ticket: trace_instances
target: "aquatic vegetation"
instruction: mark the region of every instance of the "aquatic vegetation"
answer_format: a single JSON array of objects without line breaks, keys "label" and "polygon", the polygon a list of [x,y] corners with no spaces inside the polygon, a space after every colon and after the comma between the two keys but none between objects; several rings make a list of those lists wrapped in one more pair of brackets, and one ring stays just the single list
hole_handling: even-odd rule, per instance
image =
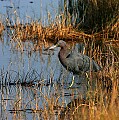
[{"label": "aquatic vegetation", "polygon": [[[113,120],[111,119],[118,120],[119,118],[119,21],[118,8],[119,4],[118,0],[111,0],[107,1],[101,0],[91,0],[88,8],[84,6],[85,9],[82,14],[82,19],[84,19],[84,24],[78,22],[78,17],[74,19],[75,15],[79,15],[78,11],[72,11],[72,8],[79,9],[74,3],[83,1],[79,0],[74,0],[76,1],[69,0],[70,4],[66,3],[68,1],[64,0],[64,5],[60,5],[63,7],[64,11],[60,11],[58,15],[55,16],[53,20],[49,18],[48,19],[49,24],[45,25],[39,20],[30,19],[29,23],[25,23],[23,19],[20,23],[20,18],[16,13],[17,11],[15,10],[13,19],[6,19],[6,24],[4,25],[0,21],[0,35],[4,36],[3,32],[4,28],[6,33],[9,38],[7,42],[9,43],[11,54],[18,54],[14,57],[21,61],[25,55],[28,56],[29,64],[28,69],[34,67],[32,70],[28,70],[28,72],[20,71],[21,70],[18,66],[16,70],[14,70],[14,66],[10,70],[10,66],[14,64],[15,61],[11,60],[6,71],[0,67],[0,82],[1,98],[0,105],[1,117],[6,119],[10,118],[14,120],[18,119],[29,119],[29,117],[36,120],[36,119],[51,120],[49,119],[70,120],[68,119],[77,120],[84,120],[89,119],[93,120],[106,119]],[[96,60],[96,62],[100,65],[102,69],[99,73],[93,74],[89,71],[87,79],[84,78],[81,82],[78,77],[78,82],[73,84],[75,85],[71,88],[66,88],[71,84],[67,81],[71,79],[71,77],[67,75],[68,73],[58,66],[53,55],[46,54],[51,56],[47,58],[47,62],[45,65],[45,56],[42,56],[44,48],[46,48],[57,42],[60,38],[67,42],[68,46],[68,50],[75,46],[76,43],[83,44],[83,49],[80,53],[87,55],[91,58]],[[33,56],[35,56],[32,63],[37,62],[39,57],[42,62],[36,65],[30,63]],[[25,64],[23,66],[19,65],[21,67],[26,68],[25,63],[26,59],[22,62],[15,62]],[[35,67],[39,67],[41,69],[40,73]],[[59,77],[55,79],[55,73]],[[49,76],[45,77],[46,71]],[[51,60],[53,61],[53,65],[50,64]],[[43,70],[42,66],[47,67]],[[82,25],[88,25],[88,28]],[[57,72],[57,69],[60,69],[60,72]],[[108,13],[109,11],[111,8],[111,13]],[[101,5],[108,5],[106,7]],[[102,10],[104,11],[104,16],[103,14]],[[50,13],[47,14],[50,16]],[[76,48],[79,49],[79,46]],[[109,15],[108,17],[106,13]]]}]

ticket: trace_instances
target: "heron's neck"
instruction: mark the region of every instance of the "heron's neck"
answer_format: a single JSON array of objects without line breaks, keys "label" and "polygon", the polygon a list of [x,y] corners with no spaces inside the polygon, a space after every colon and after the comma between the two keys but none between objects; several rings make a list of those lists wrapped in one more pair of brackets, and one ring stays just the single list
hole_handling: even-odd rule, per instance
[{"label": "heron's neck", "polygon": [[58,56],[60,61],[64,67],[68,67],[66,66],[65,66],[67,62],[67,59],[66,59],[69,53],[69,48],[68,50],[66,45],[65,47],[61,48],[59,53]]},{"label": "heron's neck", "polygon": [[61,49],[58,55],[60,61],[63,66],[66,67],[65,64],[66,62],[66,58],[67,54],[66,56],[67,52],[66,48],[61,48]]},{"label": "heron's neck", "polygon": [[67,56],[67,47],[64,47],[60,49],[59,56],[60,59],[65,59]]}]

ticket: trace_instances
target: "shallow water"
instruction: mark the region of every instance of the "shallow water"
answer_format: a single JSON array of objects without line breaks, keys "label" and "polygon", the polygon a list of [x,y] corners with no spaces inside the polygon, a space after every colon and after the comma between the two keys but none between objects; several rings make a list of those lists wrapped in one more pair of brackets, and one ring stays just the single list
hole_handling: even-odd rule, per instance
[{"label": "shallow water", "polygon": [[46,25],[48,21],[47,22],[48,17],[48,13],[52,14],[51,15],[51,17],[53,20],[56,16],[58,12],[58,0],[1,0],[0,3],[0,15],[4,15],[6,19],[7,17],[9,20],[10,18],[11,22],[14,17],[19,17],[19,19],[22,23],[22,21],[26,22],[33,20],[39,20],[39,19]]},{"label": "shallow water", "polygon": [[[54,106],[57,100],[60,107],[64,107],[74,99],[78,98],[79,97],[84,98],[86,93],[87,87],[86,81],[85,78],[81,78],[80,80],[78,76],[75,77],[75,82],[71,89],[68,88],[71,83],[72,78],[72,74],[66,71],[61,64],[57,56],[59,49],[57,49],[54,51],[50,51],[51,53],[47,55],[48,54],[40,54],[39,51],[34,52],[29,56],[27,52],[20,53],[19,51],[15,50],[12,51],[10,47],[8,45],[4,45],[2,49],[0,46],[1,56],[2,59],[0,60],[1,66],[0,70],[1,70],[0,76],[1,86],[0,85],[1,95],[0,97],[1,101],[1,105],[0,109],[1,113],[1,118],[5,118],[9,120],[12,119],[23,119],[21,118],[26,119],[24,118],[31,119],[39,119],[38,116],[41,117],[43,116],[39,116],[39,111],[38,113],[34,113],[31,109],[36,109],[40,110],[44,109],[44,105],[45,103],[47,109],[48,107],[48,103],[47,99],[51,100],[52,102],[51,97],[54,101]],[[27,84],[22,84],[23,82],[30,83],[31,80],[31,85]],[[17,85],[13,83],[17,83],[19,82],[22,83]],[[13,109],[18,110],[17,113]],[[15,115],[19,115],[16,118]],[[58,108],[55,110],[58,111]]]},{"label": "shallow water", "polygon": [[[0,95],[1,103],[1,118],[5,118],[9,120],[14,119],[37,119],[42,118],[42,114],[40,117],[39,112],[34,113],[32,109],[44,110],[44,103],[46,108],[50,107],[47,100],[51,100],[51,98],[55,101],[53,102],[54,106],[57,100],[60,107],[64,107],[74,99],[78,98],[79,97],[84,98],[86,93],[87,87],[87,85],[84,77],[79,80],[78,76],[75,77],[75,82],[71,89],[67,89],[71,83],[72,78],[72,74],[66,71],[62,66],[58,59],[57,55],[59,50],[58,48],[54,51],[50,51],[50,53],[48,54],[44,54],[44,50],[42,54],[40,54],[39,51],[34,52],[29,56],[27,52],[20,53],[19,51],[11,50],[9,46],[10,45],[5,45],[2,47],[4,48],[0,47],[1,54],[1,58],[2,58],[0,62],[1,68],[1,73],[0,78],[2,83],[0,88],[1,92],[1,97]],[[19,84],[17,85],[13,84],[15,85],[10,84],[6,85],[6,82],[10,83],[25,82],[23,81],[30,83],[28,82],[33,81],[31,86],[27,86]],[[56,111],[58,111],[58,108],[56,108]],[[17,112],[15,111],[13,110],[17,110]],[[43,113],[42,111],[40,114]]]},{"label": "shallow water", "polygon": [[[26,47],[23,52],[16,48],[15,43],[11,42],[7,34],[10,32],[8,28],[3,35],[3,40],[0,40],[0,89],[1,93],[0,100],[0,118],[8,120],[17,119],[33,119],[35,120],[44,118],[44,109],[52,107],[49,101],[53,104],[59,105],[60,107],[64,107],[74,99],[78,97],[84,98],[86,93],[87,87],[87,83],[85,77],[79,78],[79,76],[76,76],[74,85],[70,89],[68,88],[71,83],[72,79],[72,74],[64,69],[59,60],[57,55],[59,51],[59,48],[57,48],[53,51],[44,51],[43,49],[45,45],[42,45],[40,51],[32,51],[33,44],[30,42],[23,43]],[[20,19],[25,18],[23,17],[27,15],[35,19],[42,17],[43,22],[48,17],[44,9],[46,8],[50,11],[52,11],[52,18],[55,16],[52,9],[56,9],[58,5],[58,1],[54,0],[50,1],[42,1],[36,0],[32,2],[28,0],[26,1],[19,0],[19,1],[14,0],[10,1],[5,0],[0,2],[0,7],[3,9],[0,9],[0,13],[12,18],[11,15],[16,8],[19,13]],[[76,44],[76,49],[83,49],[82,45]],[[41,6],[40,2],[42,2],[42,7],[43,11],[39,12],[40,8],[38,7]],[[55,115],[53,119],[57,119],[57,115]],[[51,4],[55,7],[50,8]],[[58,107],[56,107],[56,111],[58,111]],[[41,112],[33,112],[36,110]],[[49,46],[52,44],[54,43],[50,43]],[[19,82],[20,84],[15,85]],[[31,83],[32,84],[26,84]]]}]

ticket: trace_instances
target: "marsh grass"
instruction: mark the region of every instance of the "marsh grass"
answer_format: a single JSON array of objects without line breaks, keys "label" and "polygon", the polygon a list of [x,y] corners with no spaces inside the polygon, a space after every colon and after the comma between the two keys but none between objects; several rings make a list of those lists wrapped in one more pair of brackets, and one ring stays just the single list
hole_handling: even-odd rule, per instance
[{"label": "marsh grass", "polygon": [[[97,120],[101,119],[118,120],[119,116],[118,112],[119,110],[119,79],[119,69],[118,62],[114,62],[113,59],[114,55],[110,58],[110,52],[109,55],[106,60],[105,66],[101,72],[95,76],[95,74],[91,74],[89,75],[88,84],[88,89],[86,92],[86,98],[82,98],[80,95],[76,98],[74,99],[72,95],[72,101],[65,106],[64,101],[60,102],[59,103],[59,99],[61,99],[61,96],[56,85],[53,87],[54,91],[50,91],[50,85],[46,86],[45,85],[43,81],[41,80],[41,76],[34,70],[27,73],[23,75],[14,71],[10,71],[6,72],[2,71],[1,70],[0,81],[2,81],[6,83],[3,85],[1,84],[2,91],[1,96],[2,94],[2,106],[4,110],[4,114],[6,117],[8,113],[7,108],[8,101],[10,101],[10,108],[9,112],[12,114],[12,118],[13,120],[18,119],[26,119],[28,114],[32,115],[33,120],[34,119],[44,119],[42,120],[54,119],[56,118],[60,120],[85,120],[89,119],[92,120],[96,119]],[[10,98],[11,94],[10,90],[14,85],[15,92],[16,90],[14,97]],[[10,84],[10,81],[14,81],[15,84]],[[62,94],[65,101],[65,94]],[[110,65],[109,63],[110,60],[113,61]],[[71,94],[74,94],[72,90]],[[26,92],[28,94],[25,94],[25,90]],[[7,84],[8,82],[9,80],[9,84]],[[41,104],[42,102],[42,106],[41,108]]]},{"label": "marsh grass", "polygon": [[[13,120],[20,119],[26,119],[26,113],[28,112],[32,115],[33,119],[42,119],[46,120],[51,119],[55,119],[56,115],[59,120],[102,120],[108,119],[109,120],[119,120],[119,16],[114,17],[109,23],[107,22],[105,27],[101,31],[89,34],[86,33],[81,30],[79,32],[78,28],[75,28],[69,21],[67,25],[65,15],[61,14],[60,16],[56,16],[54,21],[49,21],[50,24],[45,26],[39,21],[31,21],[30,23],[26,23],[22,22],[22,25],[17,19],[17,23],[13,21],[13,25],[6,26],[6,28],[13,32],[10,32],[9,34],[11,41],[12,46],[24,52],[24,49],[26,43],[32,42],[34,46],[30,46],[31,50],[30,54],[33,54],[33,51],[41,49],[42,51],[42,45],[48,48],[50,41],[50,44],[55,42],[60,39],[67,41],[72,41],[83,42],[85,46],[84,53],[91,57],[91,58],[96,60],[98,64],[103,68],[98,74],[89,73],[88,79],[88,83],[85,100],[80,94],[77,98],[72,98],[72,101],[65,106],[64,103],[65,100],[61,102],[59,102],[60,97],[57,90],[57,86],[53,86],[54,91],[58,93],[55,97],[53,92],[48,91],[49,85],[45,85],[42,80],[38,73],[34,70],[29,72],[25,74],[21,74],[14,71],[10,71],[4,72],[4,70],[1,70],[0,77],[0,84],[1,88],[9,86],[16,86],[16,95],[11,101],[10,106]],[[2,92],[1,94],[2,98],[2,102],[1,102],[3,109],[7,117],[7,107],[6,102],[4,102],[6,98],[5,93],[2,88]],[[23,86],[24,86],[32,91],[30,94],[27,89],[27,94],[26,98],[23,97],[23,91],[22,93]],[[2,32],[4,27],[0,27],[0,32]],[[47,87],[45,92],[43,92],[44,86]],[[7,91],[7,98],[9,98],[8,95],[9,91],[5,90]],[[91,1],[93,2],[97,5],[96,1]],[[65,94],[61,95],[65,98]],[[41,102],[43,107],[40,107]],[[69,17],[72,16],[68,13]],[[15,77],[12,79],[12,75]],[[62,16],[62,21],[60,20]],[[1,22],[0,26],[2,26]],[[55,78],[51,78],[52,80]],[[73,92],[70,94],[74,94]],[[33,95],[33,97],[30,96]]]},{"label": "marsh grass", "polygon": [[110,70],[109,73],[109,74],[113,74],[112,75],[110,78],[112,84],[108,83],[105,84],[105,81],[109,82],[109,78],[106,77],[105,79],[97,79],[98,82],[96,83],[93,81],[95,83],[95,87],[94,84],[92,89],[92,86],[88,86],[90,87],[87,92],[87,96],[86,99],[81,99],[79,95],[79,98],[75,99],[67,105],[67,107],[61,112],[60,119],[63,120],[61,119],[69,120],[67,119],[76,120],[88,120],[86,119],[95,120],[105,119],[114,120],[118,120],[119,116],[119,95],[119,88],[118,77],[115,76],[118,76],[119,69],[115,71]]},{"label": "marsh grass", "polygon": [[[104,30],[106,26],[108,26],[114,19],[115,18],[119,16],[119,12],[118,14],[119,8],[119,1],[117,0],[89,0],[91,1],[85,0],[86,1],[78,0],[74,1],[68,0],[62,0],[65,2],[61,2],[60,6],[64,7],[64,12],[63,12],[65,16],[66,20],[66,24],[69,23],[73,25],[79,29],[82,29],[86,31],[84,32],[91,33],[98,32]],[[61,11],[59,12],[62,12],[62,8]]]},{"label": "marsh grass", "polygon": [[[102,31],[93,33],[94,34],[87,34],[84,32],[73,27],[72,24],[65,25],[65,19],[66,19],[64,15],[59,16],[56,16],[55,20],[51,21],[49,25],[43,26],[43,24],[41,22],[37,21],[33,21],[33,20],[29,23],[23,23],[22,21],[22,25],[20,22],[15,23],[14,25],[6,26],[12,31],[10,34],[11,39],[11,43],[16,44],[17,49],[21,49],[23,52],[25,44],[25,42],[32,42],[34,46],[32,46],[32,50],[41,50],[43,45],[45,44],[45,46],[48,42],[55,43],[60,39],[62,39],[66,41],[76,41],[80,43],[84,43],[86,47],[88,47],[92,45],[90,44],[94,44],[100,48],[96,48],[96,50],[102,48],[104,53],[104,49],[103,48],[104,46],[108,48],[111,47],[117,54],[119,53],[117,49],[118,49],[119,45],[118,39],[119,37],[119,19],[117,15],[111,22],[111,23],[106,26]],[[62,21],[61,23],[60,17],[62,16]],[[17,21],[19,21],[18,19]],[[94,47],[93,49],[95,49]]]}]

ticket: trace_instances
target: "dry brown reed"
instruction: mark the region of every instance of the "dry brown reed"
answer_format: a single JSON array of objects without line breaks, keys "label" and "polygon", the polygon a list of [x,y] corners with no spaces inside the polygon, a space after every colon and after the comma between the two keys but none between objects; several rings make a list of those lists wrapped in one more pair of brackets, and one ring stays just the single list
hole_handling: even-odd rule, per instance
[{"label": "dry brown reed", "polygon": [[91,34],[87,34],[82,31],[79,31],[70,24],[66,26],[65,24],[65,20],[61,23],[59,19],[57,19],[52,23],[51,24],[44,27],[42,24],[37,21],[32,21],[31,23],[27,24],[21,24],[17,23],[14,25],[9,27],[15,32],[13,32],[12,39],[16,41],[20,40],[23,41],[28,41],[28,40],[39,43],[44,40],[47,41],[51,40],[52,42],[56,42],[56,40],[61,39],[65,40],[69,40],[81,42],[85,42],[83,41],[85,40],[83,39],[92,41],[92,37],[93,39],[93,40],[97,41],[99,40],[105,42],[107,44],[112,43],[116,46],[118,47],[119,46],[118,42],[119,34],[119,19],[117,15],[117,18],[114,19],[112,23],[107,26],[103,31],[97,33]]},{"label": "dry brown reed", "polygon": [[[81,100],[79,95],[79,99],[76,99],[70,102],[67,106],[61,113],[62,113],[60,116],[60,120],[69,120],[67,119],[76,120],[101,120],[99,119],[106,120],[104,119],[113,120],[118,120],[119,118],[119,84],[118,79],[119,81],[119,68],[116,68],[116,70],[112,70],[111,65],[110,70],[106,70],[106,72],[102,71],[103,75],[109,74],[109,77],[107,77],[99,79],[99,75],[97,80],[99,80],[96,85],[95,89],[89,89],[87,96],[87,98],[83,100],[82,98]],[[104,82],[109,82],[105,84],[107,85],[105,87]],[[109,81],[112,83],[110,87],[110,85]],[[106,90],[108,89],[109,91]]]},{"label": "dry brown reed", "polygon": [[4,28],[4,26],[0,20],[0,37],[2,35]]},{"label": "dry brown reed", "polygon": [[87,38],[91,38],[91,35],[86,34],[83,32],[79,32],[75,30],[72,26],[66,26],[68,27],[59,24],[59,25],[52,24],[48,26],[45,27],[41,26],[43,25],[37,22],[33,22],[33,23],[22,25],[24,24],[20,24],[12,26],[11,29],[15,30],[14,31],[13,38],[20,39],[21,39],[21,41],[31,40],[32,41],[36,40],[40,41],[47,40],[51,40],[53,41],[57,39],[73,40],[78,40],[82,41],[83,37]]}]

